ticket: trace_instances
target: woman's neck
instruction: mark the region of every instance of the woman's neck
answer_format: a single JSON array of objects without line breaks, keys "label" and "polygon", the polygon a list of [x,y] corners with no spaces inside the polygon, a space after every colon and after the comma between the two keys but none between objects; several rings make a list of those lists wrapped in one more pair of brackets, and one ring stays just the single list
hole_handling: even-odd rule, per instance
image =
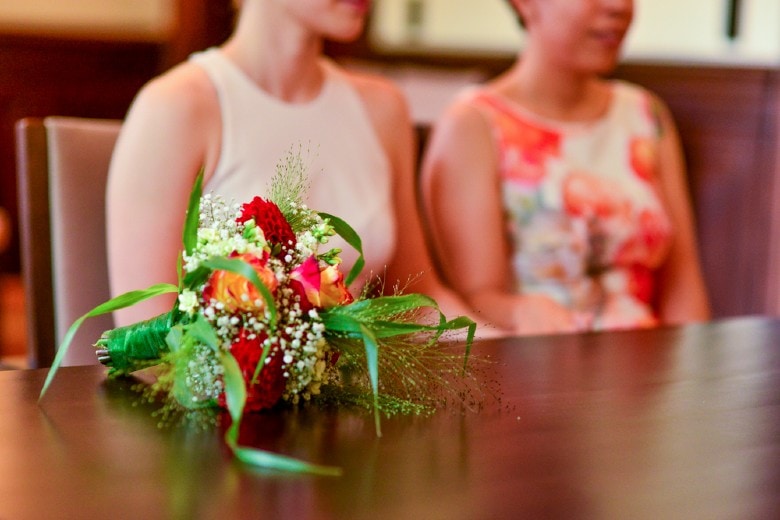
[{"label": "woman's neck", "polygon": [[514,100],[527,109],[546,118],[562,121],[587,121],[601,118],[608,108],[610,100],[610,90],[604,81],[594,74],[585,74],[559,67],[544,60],[535,59],[533,52],[525,56],[521,56],[512,68],[495,83],[497,89],[504,95]]},{"label": "woman's neck", "polygon": [[222,47],[223,52],[260,88],[269,94],[283,101],[292,103],[309,101],[317,97],[322,87],[324,79],[319,61],[322,54],[323,43],[321,38],[279,14],[274,2],[251,2],[242,12],[237,26],[232,36]]}]

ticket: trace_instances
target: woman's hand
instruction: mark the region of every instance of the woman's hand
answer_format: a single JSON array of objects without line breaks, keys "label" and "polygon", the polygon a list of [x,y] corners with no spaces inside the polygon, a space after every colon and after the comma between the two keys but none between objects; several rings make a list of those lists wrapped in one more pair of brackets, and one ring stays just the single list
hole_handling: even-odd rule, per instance
[{"label": "woman's hand", "polygon": [[520,335],[532,335],[566,333],[582,331],[590,328],[590,319],[582,314],[573,312],[550,297],[542,294],[529,294],[516,297],[512,317],[515,324],[514,331]]}]

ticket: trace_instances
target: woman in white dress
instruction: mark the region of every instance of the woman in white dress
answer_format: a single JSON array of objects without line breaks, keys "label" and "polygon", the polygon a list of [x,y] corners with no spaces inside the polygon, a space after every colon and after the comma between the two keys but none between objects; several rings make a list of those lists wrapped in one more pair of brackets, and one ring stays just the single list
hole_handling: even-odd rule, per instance
[{"label": "woman in white dress", "polygon": [[[199,53],[146,85],[138,95],[127,116],[112,159],[107,196],[108,251],[112,294],[118,294],[160,282],[176,282],[176,259],[181,247],[181,233],[188,196],[199,169],[204,168],[205,192],[210,191],[243,202],[263,193],[279,161],[292,149],[300,148],[311,174],[310,207],[340,216],[354,227],[363,239],[367,272],[384,276],[389,290],[395,282],[418,278],[409,290],[434,296],[447,316],[465,313],[466,307],[439,283],[428,255],[415,199],[413,133],[405,100],[397,88],[384,79],[347,72],[323,56],[323,39],[349,41],[361,34],[370,4],[368,0],[245,0],[239,6],[238,21],[232,36],[222,46]],[[120,326],[171,310],[174,296],[156,298],[114,314]],[[354,258],[345,245],[343,255],[348,266]]]}]

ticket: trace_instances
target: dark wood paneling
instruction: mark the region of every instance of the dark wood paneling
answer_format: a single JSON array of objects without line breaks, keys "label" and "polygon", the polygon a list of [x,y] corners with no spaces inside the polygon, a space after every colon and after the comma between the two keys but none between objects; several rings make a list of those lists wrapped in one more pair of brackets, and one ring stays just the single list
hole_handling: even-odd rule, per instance
[{"label": "dark wood paneling", "polygon": [[[233,25],[234,9],[231,0],[175,0],[176,27],[165,42],[117,41],[69,37],[0,34],[0,205],[8,209],[16,225],[17,212],[13,132],[14,123],[21,118],[57,115],[116,119],[123,118],[135,94],[146,81],[184,59],[194,51],[222,43],[229,34]],[[0,271],[19,271],[18,235],[10,250],[0,254]]]},{"label": "dark wood paneling", "polygon": [[[106,118],[122,118],[139,88],[150,78],[159,72],[162,45],[145,42],[116,42],[9,35],[0,35],[0,205],[8,209],[16,225],[17,210],[14,142],[14,123],[23,117],[59,115]],[[18,239],[16,235],[11,249],[0,256],[0,270],[15,271],[19,270]]]},{"label": "dark wood paneling", "polygon": [[691,191],[695,205],[703,267],[707,281],[714,313],[718,316],[763,313],[767,310],[766,287],[769,282],[772,192],[777,131],[773,107],[778,90],[778,76],[776,71],[764,69],[635,65],[618,68],[617,76],[645,86],[657,93],[667,102],[677,121],[688,165]]},{"label": "dark wood paneling", "polygon": [[233,29],[236,12],[232,0],[177,0],[176,11],[176,16],[178,20],[177,29],[167,43],[161,66],[166,69],[184,60],[194,51],[221,44],[228,38]]}]

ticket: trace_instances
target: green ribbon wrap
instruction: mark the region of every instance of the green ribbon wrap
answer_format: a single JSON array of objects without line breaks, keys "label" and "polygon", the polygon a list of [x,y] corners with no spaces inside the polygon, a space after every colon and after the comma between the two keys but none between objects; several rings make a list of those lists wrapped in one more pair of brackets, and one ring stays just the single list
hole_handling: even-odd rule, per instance
[{"label": "green ribbon wrap", "polygon": [[159,361],[163,353],[167,351],[166,338],[170,331],[173,324],[172,311],[148,320],[128,326],[120,327],[104,332],[95,345],[98,349],[105,349],[110,357],[110,365],[112,373],[129,373]]}]

